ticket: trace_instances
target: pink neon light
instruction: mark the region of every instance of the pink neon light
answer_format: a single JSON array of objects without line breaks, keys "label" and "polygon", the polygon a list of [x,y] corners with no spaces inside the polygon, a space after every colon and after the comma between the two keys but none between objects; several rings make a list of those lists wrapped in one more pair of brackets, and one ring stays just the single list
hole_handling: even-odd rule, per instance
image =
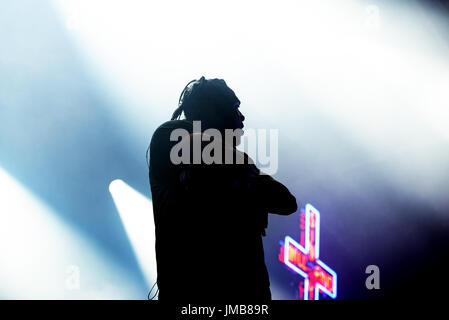
[{"label": "pink neon light", "polygon": [[337,274],[323,262],[319,258],[320,212],[311,205],[307,204],[304,211],[300,213],[300,244],[294,240],[289,236],[286,236],[284,242],[280,249],[279,260],[287,265],[290,269],[299,274],[304,278],[299,285],[299,298],[307,300],[318,300],[320,291],[325,293],[332,298],[336,298],[337,294]]}]

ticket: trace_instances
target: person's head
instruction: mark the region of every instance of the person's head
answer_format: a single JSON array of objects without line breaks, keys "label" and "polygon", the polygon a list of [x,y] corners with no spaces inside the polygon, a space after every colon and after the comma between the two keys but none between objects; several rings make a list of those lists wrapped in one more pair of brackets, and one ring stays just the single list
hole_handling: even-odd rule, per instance
[{"label": "person's head", "polygon": [[192,121],[201,121],[201,125],[202,129],[214,128],[222,131],[225,129],[234,129],[243,128],[243,122],[245,118],[239,110],[240,102],[233,90],[229,88],[224,80],[220,79],[206,79],[202,77],[198,80],[193,80],[187,84],[180,96],[178,107],[173,114],[172,120],[178,119],[183,111],[187,120]]}]

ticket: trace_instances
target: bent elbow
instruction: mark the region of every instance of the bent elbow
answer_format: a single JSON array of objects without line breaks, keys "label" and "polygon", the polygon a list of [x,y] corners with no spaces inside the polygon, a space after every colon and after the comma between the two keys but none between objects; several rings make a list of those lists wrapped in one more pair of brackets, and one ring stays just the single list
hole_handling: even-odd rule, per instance
[{"label": "bent elbow", "polygon": [[274,213],[281,215],[289,215],[296,212],[298,209],[298,207],[296,199],[293,195],[290,194],[289,197],[286,198],[283,203]]},{"label": "bent elbow", "polygon": [[298,207],[296,199],[293,195],[290,195],[290,199],[288,200],[288,204],[286,208],[286,215],[289,215],[296,212],[298,209]]}]

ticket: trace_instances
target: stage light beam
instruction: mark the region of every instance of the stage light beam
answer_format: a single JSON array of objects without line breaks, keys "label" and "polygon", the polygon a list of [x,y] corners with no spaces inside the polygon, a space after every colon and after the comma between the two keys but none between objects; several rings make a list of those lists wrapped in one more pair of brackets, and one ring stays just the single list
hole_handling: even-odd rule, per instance
[{"label": "stage light beam", "polygon": [[129,276],[127,272],[113,261],[93,242],[62,220],[60,216],[23,186],[0,167],[0,253],[1,257],[0,270],[0,299],[131,299],[146,298],[140,284]]},{"label": "stage light beam", "polygon": [[154,227],[152,202],[144,196],[120,179],[116,179],[111,182],[109,186],[109,190],[111,194],[125,228],[127,234],[130,240],[140,267],[150,288],[156,280],[157,274],[156,269],[155,246],[155,231]]}]

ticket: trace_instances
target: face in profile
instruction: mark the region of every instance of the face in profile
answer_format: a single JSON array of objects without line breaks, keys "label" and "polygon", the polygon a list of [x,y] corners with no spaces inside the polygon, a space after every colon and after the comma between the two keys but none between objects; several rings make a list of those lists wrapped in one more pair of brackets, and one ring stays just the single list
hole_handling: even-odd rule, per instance
[{"label": "face in profile", "polygon": [[244,115],[241,112],[239,108],[240,108],[240,102],[237,102],[233,107],[233,108],[235,111],[235,120],[234,129],[241,128],[239,129],[243,129],[244,125],[243,123],[245,119]]},{"label": "face in profile", "polygon": [[242,129],[243,129],[244,125],[243,123],[245,119],[244,115],[243,115],[239,109],[240,107],[240,102],[237,102],[233,107],[233,119],[234,117],[232,129],[235,130],[236,142],[236,146],[240,145],[243,133],[244,133]]},{"label": "face in profile", "polygon": [[[245,117],[240,110],[240,101],[233,103],[235,104],[222,106],[215,109],[215,114],[216,122],[213,127],[220,130],[222,134],[225,133],[226,138],[229,144],[231,140],[230,135],[234,136],[233,141],[233,145],[238,145],[241,143],[241,139],[244,133],[243,129]],[[232,92],[233,94],[232,90],[228,89]]]}]

